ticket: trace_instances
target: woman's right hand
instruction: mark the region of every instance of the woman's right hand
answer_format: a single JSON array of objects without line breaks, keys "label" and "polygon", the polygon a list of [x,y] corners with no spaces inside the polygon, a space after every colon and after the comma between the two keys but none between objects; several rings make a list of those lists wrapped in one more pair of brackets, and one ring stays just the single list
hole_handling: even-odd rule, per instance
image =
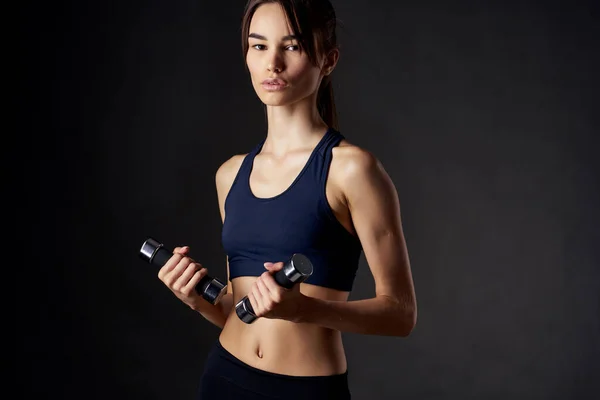
[{"label": "woman's right hand", "polygon": [[158,278],[183,302],[193,309],[198,310],[202,302],[207,302],[196,292],[195,287],[207,273],[207,269],[187,256],[189,249],[188,245],[182,247],[176,247],[173,251],[173,255],[158,272]]}]

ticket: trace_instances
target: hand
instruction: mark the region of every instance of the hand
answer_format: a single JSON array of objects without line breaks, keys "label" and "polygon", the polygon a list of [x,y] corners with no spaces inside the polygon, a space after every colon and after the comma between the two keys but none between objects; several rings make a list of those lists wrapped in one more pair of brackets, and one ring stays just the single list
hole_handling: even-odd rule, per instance
[{"label": "hand", "polygon": [[281,286],[275,281],[273,274],[283,268],[284,262],[273,263],[267,262],[263,264],[267,270],[261,275],[257,279],[252,286],[248,296],[253,309],[256,316],[274,319],[282,319],[294,322],[298,322],[300,317],[299,313],[300,307],[305,297],[300,291],[300,284],[296,284],[292,288],[288,289]]},{"label": "hand", "polygon": [[202,302],[207,302],[196,292],[195,287],[206,274],[207,270],[188,256],[189,248],[187,245],[182,247],[176,247],[173,251],[173,255],[158,272],[159,279],[183,302],[196,311]]}]

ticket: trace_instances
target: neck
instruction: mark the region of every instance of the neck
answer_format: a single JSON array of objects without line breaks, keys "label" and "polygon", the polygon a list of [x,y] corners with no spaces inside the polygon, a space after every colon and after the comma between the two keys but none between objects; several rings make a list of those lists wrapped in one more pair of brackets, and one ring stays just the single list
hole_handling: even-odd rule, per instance
[{"label": "neck", "polygon": [[282,155],[295,149],[299,149],[314,145],[322,136],[328,127],[319,114],[316,105],[315,99],[311,96],[296,103],[284,106],[267,106],[267,116],[268,126],[267,137],[264,144],[263,149],[269,152]]}]

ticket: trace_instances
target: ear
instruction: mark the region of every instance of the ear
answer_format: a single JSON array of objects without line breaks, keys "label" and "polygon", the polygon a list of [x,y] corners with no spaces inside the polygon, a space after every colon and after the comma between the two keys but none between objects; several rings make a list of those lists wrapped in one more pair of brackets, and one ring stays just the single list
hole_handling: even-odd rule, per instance
[{"label": "ear", "polygon": [[327,54],[327,55],[324,60],[322,71],[323,75],[326,76],[330,75],[333,71],[338,61],[340,53],[338,49],[337,48],[332,50]]}]

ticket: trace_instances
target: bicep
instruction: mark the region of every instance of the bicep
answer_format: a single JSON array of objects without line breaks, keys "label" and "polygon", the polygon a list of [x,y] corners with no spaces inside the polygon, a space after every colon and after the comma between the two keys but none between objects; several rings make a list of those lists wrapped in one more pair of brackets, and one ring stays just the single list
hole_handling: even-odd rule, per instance
[{"label": "bicep", "polygon": [[366,258],[375,282],[377,295],[386,296],[399,300],[414,302],[414,289],[407,248],[402,227],[399,198],[395,187],[391,179],[382,166],[372,155],[365,155],[352,172],[353,178],[345,191],[352,220],[361,243]]}]

